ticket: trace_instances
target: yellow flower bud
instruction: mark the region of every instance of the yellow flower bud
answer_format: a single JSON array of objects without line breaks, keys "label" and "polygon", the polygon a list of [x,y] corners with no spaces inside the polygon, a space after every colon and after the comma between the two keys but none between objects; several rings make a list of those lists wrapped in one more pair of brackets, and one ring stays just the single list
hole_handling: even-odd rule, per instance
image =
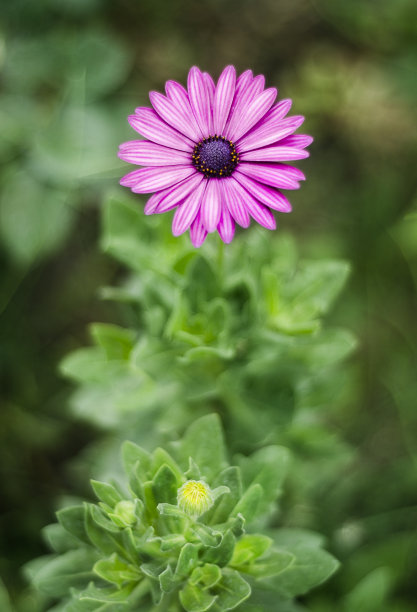
[{"label": "yellow flower bud", "polygon": [[211,508],[214,502],[213,494],[209,486],[204,481],[188,480],[179,488],[177,497],[178,501],[178,505],[180,509],[194,518],[197,518]]}]

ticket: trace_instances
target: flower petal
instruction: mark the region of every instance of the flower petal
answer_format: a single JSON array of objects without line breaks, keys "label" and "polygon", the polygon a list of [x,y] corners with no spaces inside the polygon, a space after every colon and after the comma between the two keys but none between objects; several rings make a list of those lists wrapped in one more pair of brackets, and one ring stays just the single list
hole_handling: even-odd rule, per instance
[{"label": "flower petal", "polygon": [[203,135],[194,116],[186,89],[180,84],[175,81],[170,80],[165,83],[165,88],[168,98],[180,109],[182,113],[193,125],[198,136],[197,140],[201,139]]},{"label": "flower petal", "polygon": [[194,247],[199,248],[203,243],[207,235],[207,232],[202,222],[201,218],[201,214],[199,212],[191,225],[190,230],[190,236],[192,243]]},{"label": "flower petal", "polygon": [[213,125],[214,133],[218,135],[222,135],[224,127],[226,123],[234,96],[235,92],[236,78],[236,72],[234,66],[229,65],[225,68],[219,77],[215,92],[213,104]]},{"label": "flower petal", "polygon": [[236,142],[245,134],[262,118],[272,105],[277,95],[277,90],[274,88],[270,88],[263,91],[259,94],[244,108],[242,108],[239,119],[233,127],[230,134],[230,139],[235,142]]},{"label": "flower petal", "polygon": [[208,180],[207,187],[205,191],[201,207],[201,218],[204,226],[209,233],[215,231],[220,220],[221,208],[221,193],[219,187],[219,179],[212,178]]},{"label": "flower petal", "polygon": [[248,177],[235,171],[234,176],[239,185],[258,201],[275,210],[285,213],[291,212],[292,207],[288,199],[279,191],[275,189],[267,187]]},{"label": "flower petal", "polygon": [[159,203],[164,196],[164,190],[155,193],[148,199],[144,208],[144,211],[145,215],[150,215],[155,213]]},{"label": "flower petal", "polygon": [[202,132],[204,134],[208,137],[211,121],[211,113],[209,93],[208,93],[205,79],[201,71],[198,67],[195,66],[190,69],[188,76],[188,94],[193,113]]},{"label": "flower petal", "polygon": [[[222,197],[222,201],[227,207],[234,220],[242,227],[247,228],[250,224],[250,218],[244,203],[246,199],[247,194],[234,179],[225,179],[220,182],[220,185],[223,192]],[[242,193],[246,197],[242,198]]]},{"label": "flower petal", "polygon": [[152,167],[141,168],[130,173],[121,179],[120,183],[121,185],[130,187],[133,192],[138,193],[150,193],[155,191],[159,191],[167,187],[172,186],[195,173],[195,169],[191,166],[182,166]]},{"label": "flower petal", "polygon": [[166,212],[176,206],[181,202],[195,189],[196,189],[205,177],[200,173],[194,173],[196,174],[184,180],[173,188],[166,189],[162,198],[156,210],[157,214]]},{"label": "flower petal", "polygon": [[272,146],[258,149],[257,149],[240,154],[240,161],[246,161],[267,162],[269,161],[274,162],[303,159],[309,157],[309,153],[303,149],[299,149],[289,146]]},{"label": "flower petal", "polygon": [[173,129],[160,119],[157,113],[152,109],[144,107],[135,108],[135,115],[128,116],[128,121],[133,128],[147,139],[164,146],[188,152],[193,150],[194,144],[190,139]]},{"label": "flower petal", "polygon": [[200,208],[202,199],[207,185],[207,181],[201,183],[185,200],[184,202],[179,205],[175,212],[172,225],[172,232],[174,236],[178,236],[185,232],[188,229],[198,213]]},{"label": "flower petal", "polygon": [[191,154],[183,151],[179,151],[145,140],[137,140],[121,144],[119,148],[118,158],[130,163],[139,165],[150,166],[177,165],[185,165],[191,162]]},{"label": "flower petal", "polygon": [[238,146],[239,153],[263,147],[274,143],[293,133],[304,121],[304,117],[300,116],[293,116],[283,119],[276,120],[274,117],[264,120],[260,125],[255,127],[252,131],[247,134],[239,141]]},{"label": "flower petal", "polygon": [[281,146],[292,146],[297,148],[302,149],[310,145],[313,142],[314,138],[308,135],[299,134],[295,134],[285,138],[280,141]]},{"label": "flower petal", "polygon": [[204,71],[203,75],[206,84],[207,90],[209,97],[210,115],[209,134],[214,134],[212,110],[215,92],[216,87],[213,79],[209,73],[205,72]]},{"label": "flower petal", "polygon": [[239,164],[239,172],[253,179],[271,186],[282,189],[299,189],[298,179],[296,179],[291,171],[287,170],[287,167],[280,165],[257,164],[248,162],[243,162]]},{"label": "flower petal", "polygon": [[[251,71],[247,71],[239,77],[236,83],[236,92],[231,107],[230,113],[224,129],[224,136],[229,139],[231,139],[231,135],[240,121],[241,116],[247,108],[250,102],[256,97],[259,85],[259,80],[258,82],[251,78]],[[242,77],[245,75],[244,80]]]},{"label": "flower petal", "polygon": [[222,206],[220,220],[217,227],[218,232],[223,242],[227,244],[231,242],[233,239],[235,231],[235,225],[233,220],[225,203],[223,201]]},{"label": "flower petal", "polygon": [[[250,215],[262,226],[272,230],[276,228],[276,224],[275,219],[271,211],[265,206],[257,201],[258,200],[254,197],[236,180],[233,177],[231,181],[233,185],[232,189],[233,189],[240,200],[245,202],[245,206]],[[235,174],[236,178],[240,178]]]},{"label": "flower petal", "polygon": [[200,137],[200,132],[198,127],[191,112],[191,107],[188,112],[189,113],[183,111],[183,105],[186,105],[186,101],[182,98],[181,104],[176,102],[175,103],[159,92],[151,91],[149,94],[150,101],[155,110],[161,118],[175,129],[184,134],[194,141],[198,141]]}]

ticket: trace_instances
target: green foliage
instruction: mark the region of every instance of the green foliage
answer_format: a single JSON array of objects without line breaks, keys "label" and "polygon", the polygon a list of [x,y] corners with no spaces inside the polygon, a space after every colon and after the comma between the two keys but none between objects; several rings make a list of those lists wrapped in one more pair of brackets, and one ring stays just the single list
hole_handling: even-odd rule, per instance
[{"label": "green foliage", "polygon": [[[304,407],[315,408],[315,397],[304,392],[314,384],[314,393],[321,392],[320,404],[334,398],[334,389],[328,390],[329,377],[337,382],[337,366],[357,345],[350,331],[322,327],[322,317],[328,312],[346,280],[350,266],[341,261],[298,261],[294,243],[283,235],[279,241],[269,241],[262,231],[252,231],[234,242],[224,253],[211,244],[197,252],[186,239],[173,238],[166,223],[144,217],[136,204],[110,197],[105,207],[102,244],[105,251],[129,266],[133,272],[120,287],[104,289],[104,296],[124,303],[131,323],[128,328],[97,324],[90,329],[95,346],[77,351],[63,359],[60,370],[79,385],[72,402],[74,413],[102,426],[116,427],[126,434],[136,424],[139,431],[142,415],[157,411],[160,428],[174,413],[177,429],[184,428],[191,415],[211,411],[213,407],[225,414],[228,422],[229,443],[234,449],[246,451],[266,442],[291,444],[291,427]],[[190,455],[198,457],[197,463],[204,464],[205,442],[204,438],[196,443]],[[169,408],[161,412],[165,395],[169,395]]]},{"label": "green foliage", "polygon": [[[36,560],[27,566],[26,571],[38,589],[51,597],[61,599],[64,611],[115,609],[136,610],[141,607],[192,612],[233,610],[259,590],[272,589],[284,600],[290,600],[324,581],[336,570],[338,562],[321,548],[321,538],[291,530],[268,529],[269,535],[253,532],[253,526],[267,528],[264,520],[259,522],[266,509],[275,505],[278,488],[273,486],[273,496],[268,487],[283,479],[280,462],[285,464],[287,457],[278,446],[245,458],[241,468],[227,465],[227,454],[218,417],[213,414],[201,418],[191,424],[171,454],[159,448],[150,454],[130,441],[123,445],[123,455],[128,487],[93,481],[92,486],[99,502],[63,508],[57,513],[59,524],[47,528],[47,540],[57,554]],[[199,517],[180,508],[180,496],[191,469],[204,479],[204,488],[211,487],[214,505]],[[281,460],[271,464],[272,456]]]}]

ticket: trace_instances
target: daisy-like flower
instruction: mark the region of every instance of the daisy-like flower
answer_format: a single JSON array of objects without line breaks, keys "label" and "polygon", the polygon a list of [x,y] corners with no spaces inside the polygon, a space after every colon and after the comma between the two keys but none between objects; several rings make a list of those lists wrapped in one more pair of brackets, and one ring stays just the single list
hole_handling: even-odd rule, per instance
[{"label": "daisy-like flower", "polygon": [[193,66],[188,75],[187,91],[181,84],[170,80],[165,85],[166,96],[153,90],[149,96],[153,108],[139,107],[128,119],[131,126],[146,139],[125,142],[120,146],[119,157],[124,161],[142,166],[123,177],[119,183],[137,193],[153,193],[145,205],[145,214],[163,213],[176,208],[171,229],[176,237],[189,229],[193,246],[199,247],[209,233],[217,230],[222,240],[228,244],[233,239],[236,223],[245,228],[250,225],[250,217],[267,229],[276,229],[276,222],[272,211],[291,212],[291,204],[281,190],[299,189],[299,181],[306,179],[304,174],[293,166],[281,163],[309,157],[305,149],[313,140],[309,135],[293,135],[304,119],[301,115],[287,117],[292,102],[288,98],[276,103],[277,91],[274,87],[265,89],[264,75],[253,76],[252,70],[247,70],[237,77],[234,66],[227,66],[221,74],[216,85],[210,75]]}]

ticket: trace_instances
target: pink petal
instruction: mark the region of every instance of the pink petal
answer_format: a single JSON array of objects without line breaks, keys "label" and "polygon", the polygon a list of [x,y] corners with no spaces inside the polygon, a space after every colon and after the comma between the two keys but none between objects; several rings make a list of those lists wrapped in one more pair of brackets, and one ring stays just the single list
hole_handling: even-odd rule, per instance
[{"label": "pink petal", "polygon": [[308,146],[313,142],[313,138],[310,135],[296,134],[285,138],[280,141],[280,145],[285,146],[292,146],[297,148],[302,149]]},{"label": "pink petal", "polygon": [[[245,111],[252,100],[256,97],[259,85],[259,81],[256,81],[250,77],[252,71],[248,71],[242,74],[237,81],[236,86],[236,91],[227,122],[224,131],[224,136],[229,139],[231,139],[231,135],[241,120],[241,116]],[[245,74],[245,79],[241,78]]]},{"label": "pink petal", "polygon": [[212,111],[213,105],[216,86],[210,74],[206,72],[203,73],[209,97],[210,105],[210,117],[209,134],[214,134],[213,122]]},{"label": "pink petal", "polygon": [[149,215],[154,214],[157,208],[157,207],[161,200],[164,196],[164,192],[165,190],[154,193],[149,199],[148,199],[144,208],[144,211],[145,215]]},{"label": "pink petal", "polygon": [[203,225],[201,218],[201,214],[197,214],[197,215],[190,227],[190,236],[192,243],[194,247],[199,248],[203,243],[207,235],[207,232]]},{"label": "pink petal", "polygon": [[162,198],[156,210],[158,214],[166,212],[177,206],[182,201],[195,189],[200,185],[204,178],[202,174],[196,172],[194,175],[186,179],[174,187],[166,189]]},{"label": "pink petal", "polygon": [[253,88],[254,95],[257,95],[263,91],[265,87],[265,77],[262,75],[257,75],[253,80],[254,90]]},{"label": "pink petal", "polygon": [[282,161],[303,159],[309,156],[308,152],[302,149],[298,149],[290,146],[281,146],[272,146],[241,153],[240,158],[241,161],[254,161],[258,162],[277,161]]},{"label": "pink petal", "polygon": [[227,207],[223,201],[221,214],[219,223],[217,227],[220,236],[223,242],[227,244],[231,242],[233,239],[235,231],[235,225],[233,220],[229,212]]},{"label": "pink petal", "polygon": [[183,120],[190,124],[194,134],[192,138],[193,141],[201,139],[202,133],[194,116],[192,110],[187,91],[181,84],[172,80],[170,80],[165,83],[165,89],[167,97],[173,105],[174,104],[178,111],[181,115]]},{"label": "pink petal", "polygon": [[221,211],[221,194],[218,183],[220,179],[208,179],[208,184],[204,194],[204,196],[201,207],[201,219],[208,233],[215,231],[216,228],[219,222]]},{"label": "pink petal", "polygon": [[199,68],[195,66],[190,69],[188,76],[188,93],[190,102],[194,115],[201,130],[204,135],[208,136],[211,122],[211,115],[210,100],[205,80]]},{"label": "pink petal", "polygon": [[235,142],[246,133],[262,118],[272,105],[277,95],[277,90],[274,88],[270,88],[263,91],[252,100],[246,108],[242,109],[239,119],[230,131],[230,139]]},{"label": "pink petal", "polygon": [[180,151],[170,148],[145,140],[137,140],[121,144],[119,148],[118,157],[127,162],[140,165],[151,166],[176,165],[191,164],[191,154]]},{"label": "pink petal", "polygon": [[236,72],[234,66],[229,65],[225,68],[219,77],[214,97],[213,106],[213,127],[215,134],[222,135],[224,127],[226,123],[234,96],[235,92],[236,78]]},{"label": "pink petal", "polygon": [[135,114],[128,117],[129,124],[138,132],[146,138],[156,143],[179,150],[190,152],[194,147],[194,143],[185,136],[172,128],[162,121],[154,110],[145,107],[135,108]]},{"label": "pink petal", "polygon": [[195,169],[191,166],[184,166],[153,167],[147,167],[136,170],[130,173],[121,179],[120,184],[131,188],[134,193],[150,193],[155,191],[159,191],[167,187],[172,186],[195,173]]},{"label": "pink petal", "polygon": [[263,204],[277,211],[286,213],[291,212],[292,208],[290,203],[286,197],[280,192],[274,189],[269,188],[246,176],[238,172],[234,172],[234,176],[242,188],[243,188],[257,200]]},{"label": "pink petal", "polygon": [[247,162],[239,163],[239,172],[255,180],[280,189],[298,189],[299,185],[296,178],[293,175],[291,171],[287,171],[286,167],[279,165],[258,164]]},{"label": "pink petal", "polygon": [[184,134],[194,141],[199,141],[199,131],[197,127],[190,116],[185,115],[179,107],[163,95],[152,90],[149,94],[150,100],[154,108],[161,118],[175,129]]},{"label": "pink petal", "polygon": [[255,149],[261,148],[281,140],[285,137],[294,132],[304,121],[304,117],[300,116],[293,116],[285,119],[279,119],[277,120],[273,117],[262,122],[262,124],[257,126],[240,140],[238,146],[239,152],[244,152]]},{"label": "pink petal", "polygon": [[174,236],[178,236],[186,231],[194,220],[200,208],[201,202],[207,185],[207,181],[204,181],[194,190],[192,192],[183,203],[179,205],[175,212],[172,225],[172,232]]},{"label": "pink petal", "polygon": [[[275,219],[271,211],[265,206],[260,203],[236,180],[232,177],[231,182],[233,186],[232,188],[240,199],[245,202],[245,207],[252,217],[262,226],[272,230],[276,228],[276,224]],[[240,178],[235,174],[236,178]]]},{"label": "pink petal", "polygon": [[249,198],[247,201],[247,207],[250,214],[254,219],[257,223],[266,228],[272,230],[276,229],[276,222],[272,212],[271,213],[270,209],[256,201],[255,199]]},{"label": "pink petal", "polygon": [[222,201],[226,204],[229,211],[236,222],[242,227],[247,228],[250,224],[250,218],[245,205],[245,201],[247,198],[247,194],[241,186],[233,179],[223,179],[220,183],[223,192],[222,197]]},{"label": "pink petal", "polygon": [[245,88],[251,83],[253,79],[253,75],[252,70],[247,69],[249,70],[247,70],[240,74],[236,81],[236,93],[239,93],[241,90]]}]

